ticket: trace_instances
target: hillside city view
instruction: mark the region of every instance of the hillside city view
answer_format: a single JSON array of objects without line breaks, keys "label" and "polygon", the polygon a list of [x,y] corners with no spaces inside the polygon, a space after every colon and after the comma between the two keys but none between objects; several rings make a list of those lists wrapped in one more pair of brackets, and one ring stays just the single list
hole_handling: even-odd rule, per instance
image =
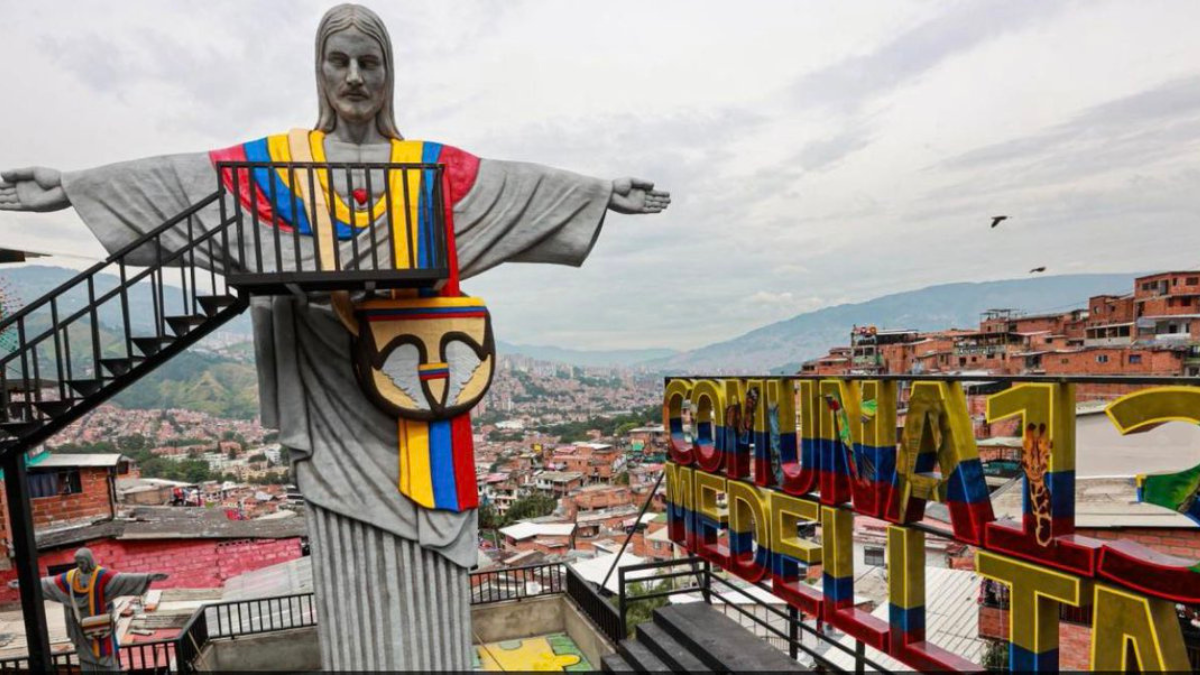
[{"label": "hillside city view", "polygon": [[1200,4],[981,0],[854,0],[733,4],[709,0],[335,3],[311,0],[199,3],[176,0],[0,2],[0,53],[9,103],[0,112],[0,392],[0,673],[409,672],[809,673],[990,672],[1200,672],[1200,229],[1196,229],[1200,132]]}]

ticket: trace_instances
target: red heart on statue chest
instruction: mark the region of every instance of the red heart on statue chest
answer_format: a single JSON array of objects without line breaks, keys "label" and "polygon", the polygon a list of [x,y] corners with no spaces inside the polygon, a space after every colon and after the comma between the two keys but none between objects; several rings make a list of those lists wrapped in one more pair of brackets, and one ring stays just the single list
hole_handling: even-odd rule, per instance
[{"label": "red heart on statue chest", "polygon": [[359,205],[363,205],[366,203],[368,195],[365,189],[360,188],[353,190],[352,195],[354,199]]}]

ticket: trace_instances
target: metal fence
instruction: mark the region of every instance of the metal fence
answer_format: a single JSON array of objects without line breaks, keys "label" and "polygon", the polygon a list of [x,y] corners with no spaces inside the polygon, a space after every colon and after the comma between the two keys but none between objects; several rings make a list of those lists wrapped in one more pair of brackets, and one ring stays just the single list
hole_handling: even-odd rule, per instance
[{"label": "metal fence", "polygon": [[470,577],[471,591],[470,601],[472,605],[478,605],[537,597],[562,593],[565,588],[566,565],[560,563],[547,563],[471,573]]},{"label": "metal fence", "polygon": [[[258,162],[222,162],[217,167],[224,179],[219,183],[221,220],[234,222],[222,232],[221,243],[228,256],[225,267],[230,284],[253,294],[283,294],[296,287],[306,290],[348,290],[436,284],[447,277],[448,265],[442,164],[419,164]],[[333,231],[324,237],[315,220],[327,217]]]}]

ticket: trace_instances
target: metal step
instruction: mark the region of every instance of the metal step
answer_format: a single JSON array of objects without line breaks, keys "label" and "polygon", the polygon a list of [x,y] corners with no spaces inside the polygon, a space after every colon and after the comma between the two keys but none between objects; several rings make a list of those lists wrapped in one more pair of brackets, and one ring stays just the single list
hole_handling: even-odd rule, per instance
[{"label": "metal step", "polygon": [[104,386],[106,380],[95,378],[87,378],[85,379],[77,379],[65,381],[69,388],[81,395],[81,397],[86,397],[96,393]]},{"label": "metal step", "polygon": [[193,328],[203,324],[209,319],[206,315],[195,314],[195,315],[166,316],[164,320],[176,336],[181,337],[190,332]]},{"label": "metal step", "polygon": [[615,653],[601,657],[601,668],[602,672],[617,673],[639,672],[635,668],[628,663],[621,655]]},{"label": "metal step", "polygon": [[637,640],[647,648],[673,671],[682,673],[703,672],[714,672],[711,668],[687,647],[676,640],[660,627],[652,623],[647,622],[639,625],[637,629]]},{"label": "metal step", "polygon": [[196,300],[199,304],[202,310],[209,316],[215,315],[223,309],[233,305],[237,300],[236,296],[228,295],[215,295],[211,296],[197,296]]},{"label": "metal step", "polygon": [[5,409],[4,421],[13,422],[26,421],[31,415],[36,416],[35,401],[15,401],[8,403]]},{"label": "metal step", "polygon": [[66,413],[77,404],[77,399],[65,399],[61,400],[46,400],[35,402],[35,406],[44,414],[51,417],[56,417]]},{"label": "metal step", "polygon": [[130,357],[128,358],[104,358],[100,360],[102,366],[110,373],[114,376],[120,376],[126,374],[136,365],[145,359],[141,357]]},{"label": "metal step", "polygon": [[174,342],[176,338],[168,337],[135,337],[131,339],[133,343],[145,356],[152,356],[156,354],[164,348]]},{"label": "metal step", "polygon": [[40,427],[42,423],[35,421],[11,421],[0,423],[0,432],[9,437],[14,438],[18,438]]},{"label": "metal step", "polygon": [[648,646],[632,639],[621,640],[617,647],[617,651],[628,665],[634,670],[641,673],[664,672],[671,672],[671,667],[651,651]]},{"label": "metal step", "polygon": [[[702,662],[707,668],[724,672],[768,671],[777,672],[803,672],[807,669],[730,617],[703,603],[687,603],[658,608],[653,611],[654,625]],[[639,634],[645,624],[639,627]]]}]

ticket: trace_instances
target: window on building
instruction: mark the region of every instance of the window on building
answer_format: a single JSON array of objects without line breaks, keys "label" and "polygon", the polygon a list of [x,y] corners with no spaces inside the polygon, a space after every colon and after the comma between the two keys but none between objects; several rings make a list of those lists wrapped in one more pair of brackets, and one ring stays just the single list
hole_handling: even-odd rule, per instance
[{"label": "window on building", "polygon": [[28,475],[30,498],[43,498],[81,493],[81,483],[79,470],[76,468],[41,471],[31,470]]},{"label": "window on building", "polygon": [[1106,363],[1110,360],[1107,354],[1101,354],[1096,357],[1097,363]]},{"label": "window on building", "polygon": [[1130,354],[1128,361],[1131,364],[1138,364],[1142,363],[1142,354]]},{"label": "window on building", "polygon": [[1187,277],[1185,284],[1191,286],[1200,285],[1200,277]]},{"label": "window on building", "polygon": [[1062,358],[1060,361],[1061,364],[1065,365],[1069,363],[1069,358]]},{"label": "window on building", "polygon": [[1131,330],[1129,326],[1123,326],[1118,329],[1118,336],[1123,337],[1129,337]]},{"label": "window on building", "polygon": [[869,546],[864,547],[864,563],[868,566],[885,566],[885,547]]}]

